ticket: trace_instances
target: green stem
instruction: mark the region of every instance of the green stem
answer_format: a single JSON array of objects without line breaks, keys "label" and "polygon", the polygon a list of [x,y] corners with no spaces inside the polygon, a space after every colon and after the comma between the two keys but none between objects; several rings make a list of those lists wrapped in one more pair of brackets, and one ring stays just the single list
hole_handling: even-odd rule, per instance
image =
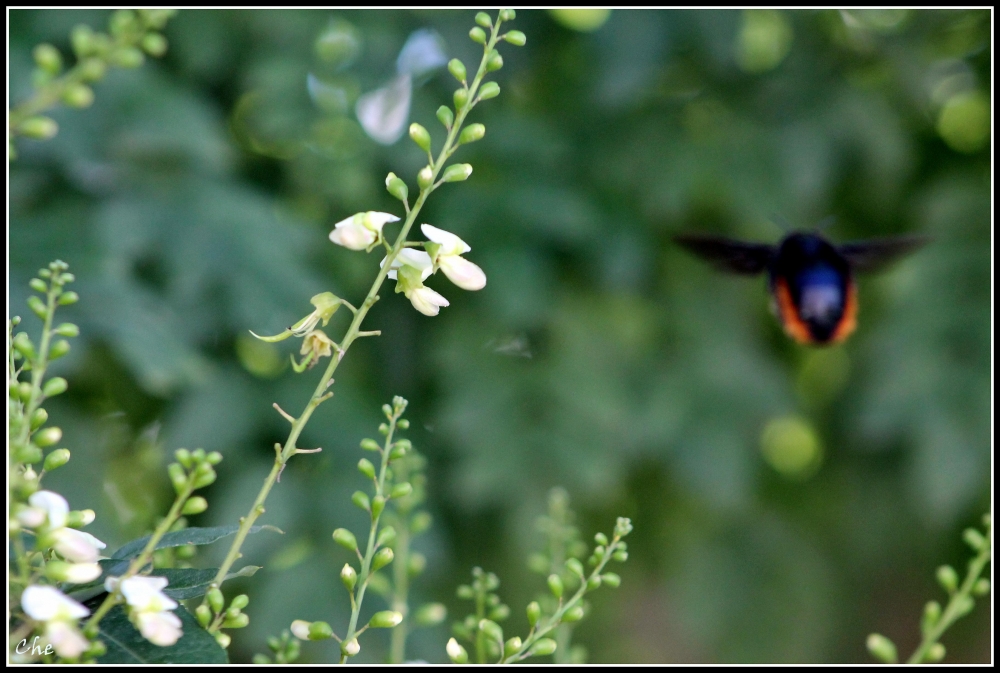
[{"label": "green stem", "polygon": [[[352,595],[352,612],[347,632],[343,642],[347,643],[356,638],[361,631],[357,630],[357,623],[370,576],[371,563],[376,550],[376,541],[379,521],[385,508],[377,516],[372,514],[369,534],[365,554],[362,560],[361,570],[358,576],[356,595]],[[379,475],[376,484],[375,496],[385,497],[384,493],[386,472],[392,447],[392,440],[398,419],[403,414],[403,408],[398,408],[391,417],[389,427],[383,449]],[[342,651],[340,663],[345,663],[348,655]]]},{"label": "green stem", "polygon": [[945,610],[932,628],[927,631],[921,643],[908,660],[907,664],[918,664],[924,662],[931,648],[941,637],[953,623],[969,612],[968,601],[972,600],[971,595],[974,586],[991,557],[992,541],[991,524],[987,530],[987,543],[977,556],[969,564],[969,569],[965,579],[959,589],[953,593]]},{"label": "green stem", "polygon": [[466,117],[475,104],[475,94],[485,74],[488,56],[498,40],[498,30],[501,23],[498,19],[485,51],[478,72],[469,89],[469,98],[458,114],[436,161],[431,165],[433,177],[430,185],[422,189],[415,203],[408,211],[403,225],[393,245],[377,275],[363,303],[359,306],[347,331],[302,414],[294,420],[289,436],[277,457],[270,473],[247,515],[241,519],[240,528],[215,578],[215,583],[220,586],[232,565],[240,556],[239,551],[254,522],[265,511],[263,506],[270,491],[287,462],[296,450],[295,443],[314,410],[333,393],[327,393],[327,388],[332,384],[333,376],[340,362],[359,334],[361,325],[369,310],[379,298],[378,293],[398,254],[405,246],[407,237],[427,198],[438,187],[434,183],[445,162],[454,150],[456,139]]},{"label": "green stem", "polygon": [[[18,448],[26,446],[31,435],[31,418],[37,408],[43,400],[41,386],[48,363],[48,357],[50,345],[52,321],[54,316],[56,300],[63,286],[55,284],[54,279],[49,288],[47,298],[47,309],[43,324],[42,334],[37,359],[31,363],[31,391],[29,399],[24,409],[24,420],[17,441]],[[54,275],[62,272],[56,271]]]}]

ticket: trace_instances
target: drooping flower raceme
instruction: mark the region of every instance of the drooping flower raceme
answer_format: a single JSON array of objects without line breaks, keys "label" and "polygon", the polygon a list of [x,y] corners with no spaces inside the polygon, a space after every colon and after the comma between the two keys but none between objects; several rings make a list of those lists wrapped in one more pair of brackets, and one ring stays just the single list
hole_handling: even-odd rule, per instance
[{"label": "drooping flower raceme", "polygon": [[465,259],[461,255],[470,251],[471,247],[456,235],[428,224],[422,224],[420,229],[431,242],[424,245],[434,265],[435,272],[439,267],[453,283],[463,289],[473,291],[482,289],[486,283],[486,276],[479,266]]},{"label": "drooping flower raceme", "polygon": [[43,637],[59,656],[68,659],[76,659],[91,646],[89,641],[81,635],[76,626],[76,621],[90,614],[89,610],[79,603],[65,596],[62,592],[50,586],[30,585],[22,592],[21,605],[26,615],[32,619],[45,624]]},{"label": "drooping flower raceme", "polygon": [[386,223],[398,221],[398,217],[391,214],[373,211],[358,213],[337,223],[329,236],[331,241],[352,250],[369,250],[382,240],[382,228]]},{"label": "drooping flower raceme", "polygon": [[134,576],[124,579],[111,577],[106,580],[105,587],[109,592],[119,591],[128,605],[130,620],[145,638],[155,645],[162,646],[172,645],[182,636],[182,624],[180,619],[171,611],[178,607],[178,603],[161,592],[168,585],[168,580],[163,577]]}]

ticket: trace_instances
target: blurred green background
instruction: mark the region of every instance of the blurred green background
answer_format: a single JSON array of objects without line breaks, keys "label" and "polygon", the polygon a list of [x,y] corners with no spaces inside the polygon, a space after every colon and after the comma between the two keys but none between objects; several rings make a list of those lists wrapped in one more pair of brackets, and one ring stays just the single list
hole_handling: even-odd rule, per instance
[{"label": "blurred green background", "polygon": [[[923,602],[941,596],[932,571],[946,561],[962,569],[969,554],[959,535],[991,506],[991,332],[990,11],[615,11],[607,15],[520,11],[513,25],[529,38],[522,50],[504,44],[500,97],[477,108],[469,119],[486,124],[486,138],[456,156],[476,167],[470,181],[435,192],[419,219],[463,236],[490,280],[484,291],[465,293],[437,277],[430,283],[453,303],[433,319],[419,314],[387,285],[366,326],[384,335],[358,342],[337,373],[336,396],[314,415],[300,445],[325,451],[291,460],[261,519],[286,533],[250,537],[242,561],[265,568],[232,588],[250,592],[250,627],[233,633],[232,661],[245,661],[294,619],[323,619],[342,632],[349,613],[337,572],[349,556],[329,538],[333,528],[366,524],[348,498],[364,481],[355,469],[361,438],[375,435],[381,405],[397,393],[410,399],[411,440],[429,458],[429,506],[436,523],[417,545],[429,560],[413,601],[442,600],[457,619],[469,610],[453,593],[475,564],[496,572],[513,614],[504,629],[526,633],[523,607],[544,585],[524,560],[543,541],[534,524],[553,485],[567,488],[586,539],[622,514],[635,522],[621,588],[594,593],[593,612],[575,631],[593,662],[866,662],[865,636],[879,630],[912,652]],[[164,467],[175,447],[217,449],[226,456],[197,526],[233,523],[251,504],[288,426],[269,406],[300,411],[321,372],[294,375],[285,365],[292,343],[272,347],[248,339],[248,330],[274,334],[310,311],[309,297],[325,289],[360,302],[381,259],[335,247],[326,237],[335,222],[359,210],[400,211],[382,184],[391,169],[414,185],[422,154],[407,138],[385,147],[368,137],[354,113],[356,99],[392,79],[398,54],[414,30],[436,30],[444,53],[474,68],[482,49],[468,39],[472,11],[190,11],[170,20],[168,54],[133,71],[114,71],[96,87],[91,109],[55,111],[61,132],[52,142],[20,141],[9,179],[10,307],[22,316],[30,276],[52,258],[69,262],[82,301],[62,313],[81,326],[82,336],[52,372],[68,377],[71,391],[48,405],[74,460],[46,481],[77,507],[99,512],[89,530],[113,546],[146,531],[172,498]],[[844,346],[802,349],[786,338],[769,312],[764,280],[721,276],[670,243],[678,232],[706,232],[774,243],[782,234],[773,212],[806,229],[831,214],[833,241],[912,232],[932,235],[934,243],[881,275],[861,280],[859,330]],[[69,56],[68,33],[78,22],[104,29],[107,11],[10,11],[10,101],[30,96],[32,47],[49,40]],[[949,662],[990,661],[990,611],[982,605],[945,637]],[[451,99],[455,80],[442,67],[415,81],[409,118],[443,138],[433,110]],[[408,657],[444,662],[448,623],[411,636]],[[370,634],[357,661],[382,662],[388,635]],[[329,661],[336,655],[329,643],[303,645],[303,661]],[[201,552],[207,566],[225,550]]]}]

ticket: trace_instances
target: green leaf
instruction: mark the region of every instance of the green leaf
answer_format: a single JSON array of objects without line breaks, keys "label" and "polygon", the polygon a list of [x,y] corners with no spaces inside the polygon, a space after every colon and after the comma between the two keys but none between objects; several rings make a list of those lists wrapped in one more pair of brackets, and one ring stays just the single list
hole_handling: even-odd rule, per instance
[{"label": "green leaf", "polygon": [[[168,578],[168,586],[163,590],[166,595],[176,600],[183,600],[204,595],[216,576],[218,568],[195,569],[191,568],[161,568],[150,571],[148,575]],[[101,595],[100,601],[104,601],[104,582],[110,576],[119,576],[125,573],[129,565],[129,561],[124,559],[103,559],[99,561],[103,572],[99,578],[86,584],[76,585],[64,590],[68,595],[81,602],[91,600],[96,596]],[[226,575],[224,581],[238,577],[248,577],[254,575],[261,567],[249,565]]]},{"label": "green leaf", "polygon": [[[210,544],[220,539],[236,534],[240,526],[236,524],[226,526],[202,528],[195,527],[165,534],[157,544],[156,549],[166,548],[187,545],[205,545]],[[111,555],[111,559],[129,559],[138,556],[148,543],[150,536],[146,536],[127,543]],[[266,530],[283,533],[280,529],[273,526],[264,525],[251,527],[249,533],[251,534]]]},{"label": "green leaf", "polygon": [[111,609],[99,624],[99,639],[107,646],[107,652],[97,660],[103,664],[152,664],[175,663],[220,664],[229,663],[226,651],[219,646],[214,637],[199,625],[195,617],[181,605],[173,611],[182,621],[183,635],[173,646],[161,647],[148,642],[131,623],[123,607],[119,605]]}]

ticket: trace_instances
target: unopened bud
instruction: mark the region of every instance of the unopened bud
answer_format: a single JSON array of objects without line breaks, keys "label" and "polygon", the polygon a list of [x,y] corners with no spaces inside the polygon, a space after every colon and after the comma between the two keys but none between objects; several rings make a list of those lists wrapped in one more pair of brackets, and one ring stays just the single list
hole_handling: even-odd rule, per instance
[{"label": "unopened bud", "polygon": [[[430,166],[426,166],[418,172],[417,179],[417,183],[421,190],[425,189],[432,185],[434,176],[433,171]],[[401,429],[405,421],[401,419],[397,424]]]},{"label": "unopened bud", "polygon": [[504,35],[503,39],[509,43],[516,46],[524,46],[526,42],[526,37],[523,32],[516,30],[511,30]]},{"label": "unopened bud", "polygon": [[192,515],[199,514],[207,510],[208,506],[207,500],[199,495],[188,499],[185,503],[182,510],[182,514],[187,515]]},{"label": "unopened bud", "polygon": [[360,651],[360,646],[358,642],[357,637],[349,641],[341,643],[341,652],[348,656],[356,656]]},{"label": "unopened bud", "polygon": [[478,98],[481,100],[487,100],[498,96],[500,92],[500,86],[495,82],[490,81],[483,83],[479,90]]},{"label": "unopened bud", "polygon": [[151,56],[158,57],[163,56],[166,52],[168,45],[166,38],[162,35],[158,33],[149,33],[143,37],[142,44],[142,49]]},{"label": "unopened bud", "polygon": [[557,598],[561,598],[563,594],[563,584],[561,579],[558,574],[552,574],[548,577],[547,582],[548,586],[553,595]]},{"label": "unopened bud", "polygon": [[[367,438],[362,440],[360,445],[363,450],[372,451],[379,451],[381,448],[377,441],[373,439]],[[360,470],[360,464],[359,467]]]},{"label": "unopened bud", "polygon": [[409,128],[409,134],[411,138],[419,147],[425,151],[430,151],[431,139],[428,131],[421,125],[417,123],[412,123]]},{"label": "unopened bud", "polygon": [[49,427],[41,430],[36,433],[33,438],[33,442],[40,447],[48,447],[60,441],[62,437],[62,432],[60,428],[56,427]]},{"label": "unopened bud", "polygon": [[323,640],[331,638],[333,634],[332,629],[328,623],[321,621],[310,623],[308,630],[308,640]]},{"label": "unopened bud", "polygon": [[898,663],[897,651],[893,642],[881,634],[874,633],[869,635],[866,641],[866,645],[869,652],[875,658],[884,663]]},{"label": "unopened bud", "polygon": [[387,191],[395,198],[401,201],[406,201],[408,196],[408,189],[404,181],[397,177],[393,176],[386,180]]},{"label": "unopened bud", "polygon": [[475,27],[470,30],[469,35],[472,40],[477,43],[481,44],[485,44],[486,40],[486,35],[482,28],[478,27]]},{"label": "unopened bud", "polygon": [[532,627],[536,625],[541,615],[541,609],[539,603],[536,601],[532,601],[527,607],[526,611],[529,624]]},{"label": "unopened bud", "polygon": [[453,182],[464,181],[472,174],[473,170],[472,166],[469,164],[453,164],[445,169],[442,180],[445,182]]},{"label": "unopened bud", "polygon": [[220,613],[224,607],[224,597],[221,591],[218,587],[213,587],[206,593],[207,603],[215,614]]},{"label": "unopened bud", "polygon": [[393,628],[403,621],[403,616],[400,612],[388,610],[375,613],[369,621],[369,626],[373,628]]},{"label": "unopened bud", "polygon": [[61,377],[54,377],[48,380],[43,386],[42,391],[46,397],[52,397],[67,391],[68,385],[65,379]]},{"label": "unopened bud", "polygon": [[483,138],[485,134],[485,126],[482,124],[476,123],[468,126],[461,131],[459,138],[459,144],[465,144],[477,141]]},{"label": "unopened bud", "polygon": [[468,90],[464,88],[460,88],[455,91],[453,95],[453,100],[455,108],[458,111],[465,107],[468,101]]},{"label": "unopened bud", "polygon": [[380,547],[392,544],[395,540],[397,535],[395,530],[392,526],[387,526],[379,532],[376,544]]},{"label": "unopened bud", "polygon": [[943,565],[938,568],[936,572],[936,577],[940,585],[949,593],[955,592],[957,588],[959,579],[956,570],[948,565]]},{"label": "unopened bud", "polygon": [[351,551],[355,551],[357,548],[357,542],[353,533],[346,529],[342,528],[338,528],[333,532],[332,536],[335,541],[343,547]]},{"label": "unopened bud", "polygon": [[77,108],[85,108],[90,106],[94,100],[94,92],[89,86],[79,83],[75,83],[67,86],[63,93],[63,100],[67,105]]},{"label": "unopened bud", "polygon": [[420,626],[432,626],[441,623],[447,617],[447,609],[442,603],[430,603],[422,606],[414,613],[413,618],[414,623]]},{"label": "unopened bud", "polygon": [[58,131],[58,126],[56,122],[48,117],[40,116],[35,116],[27,119],[20,123],[18,127],[18,131],[27,137],[41,140],[46,140],[55,136]]},{"label": "unopened bud", "polygon": [[391,498],[401,498],[410,495],[413,491],[411,483],[403,482],[394,486],[391,492]]},{"label": "unopened bud", "polygon": [[450,130],[452,124],[454,120],[454,115],[451,110],[451,109],[443,105],[437,109],[436,116],[445,128]]},{"label": "unopened bud", "polygon": [[548,638],[544,638],[537,641],[530,649],[528,653],[529,656],[545,656],[553,654],[557,650],[557,645],[556,641]]},{"label": "unopened bud", "polygon": [[56,75],[61,71],[63,63],[61,54],[55,47],[50,44],[39,44],[33,51],[34,60],[39,67],[51,75]]},{"label": "unopened bud", "polygon": [[455,638],[450,638],[446,646],[446,651],[451,661],[456,664],[464,664],[468,662],[468,654],[464,647],[458,643]]},{"label": "unopened bud", "polygon": [[584,617],[584,610],[582,606],[576,605],[565,612],[562,617],[562,621],[570,623],[578,621]]},{"label": "unopened bud", "polygon": [[467,75],[466,69],[463,63],[457,58],[452,58],[447,65],[449,71],[456,80],[461,83],[465,82]]},{"label": "unopened bud", "polygon": [[349,592],[353,591],[357,580],[357,574],[354,568],[350,564],[346,564],[341,571],[340,576],[342,582]]},{"label": "unopened bud", "polygon": [[494,49],[487,61],[486,68],[487,72],[497,71],[503,67],[503,57]]},{"label": "unopened bud", "polygon": [[386,547],[379,550],[372,559],[372,570],[376,571],[389,564],[393,561],[394,555],[391,548]]},{"label": "unopened bud", "polygon": [[475,20],[478,25],[488,29],[492,27],[492,21],[489,15],[484,12],[478,12],[475,17]]},{"label": "unopened bud", "polygon": [[50,452],[45,458],[43,466],[43,469],[48,472],[58,468],[66,464],[70,459],[70,450],[63,448]]}]

